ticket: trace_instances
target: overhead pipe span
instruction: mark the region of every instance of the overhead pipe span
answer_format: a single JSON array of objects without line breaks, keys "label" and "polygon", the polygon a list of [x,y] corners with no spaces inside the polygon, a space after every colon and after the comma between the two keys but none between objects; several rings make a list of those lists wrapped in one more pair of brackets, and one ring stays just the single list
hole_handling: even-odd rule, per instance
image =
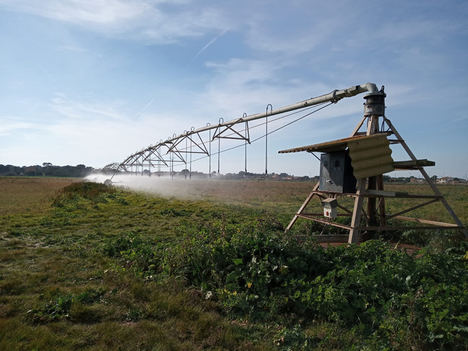
[{"label": "overhead pipe span", "polygon": [[[373,83],[366,83],[359,85],[353,86],[349,88],[340,90],[335,90],[329,93],[315,97],[290,105],[266,112],[250,115],[209,127],[204,127],[194,130],[193,133],[201,132],[218,127],[229,126],[236,123],[256,120],[262,118],[287,112],[327,102],[336,102],[345,97],[352,97],[361,93],[367,92],[374,93],[378,92],[377,86]],[[172,140],[166,140],[171,142]]]},{"label": "overhead pipe span", "polygon": [[137,156],[142,154],[151,149],[170,144],[182,138],[198,133],[223,127],[233,126],[238,123],[243,123],[279,114],[328,102],[337,102],[346,97],[352,97],[361,93],[367,92],[372,93],[377,93],[378,91],[376,84],[368,82],[360,85],[356,85],[345,89],[335,90],[327,94],[322,95],[305,100],[273,110],[273,109],[261,113],[244,116],[227,122],[222,122],[215,125],[210,125],[189,131],[174,137],[165,140],[156,144],[134,153],[126,158],[119,166],[119,168],[135,158]]}]

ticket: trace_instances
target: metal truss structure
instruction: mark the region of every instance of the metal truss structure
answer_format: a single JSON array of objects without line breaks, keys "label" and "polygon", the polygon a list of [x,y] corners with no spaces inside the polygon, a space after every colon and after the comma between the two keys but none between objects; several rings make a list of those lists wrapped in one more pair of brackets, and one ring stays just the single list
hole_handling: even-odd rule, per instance
[{"label": "metal truss structure", "polygon": [[[193,154],[203,155],[209,159],[209,165],[208,174],[212,174],[212,155],[217,153],[217,173],[220,173],[221,139],[237,140],[244,143],[245,171],[247,173],[247,145],[256,140],[251,140],[249,121],[262,120],[265,125],[265,145],[265,174],[268,174],[268,135],[275,131],[268,131],[269,117],[297,110],[303,110],[316,105],[336,103],[343,98],[351,97],[364,92],[378,92],[376,85],[371,82],[340,90],[335,90],[326,94],[276,109],[269,103],[264,112],[251,115],[244,114],[240,117],[227,122],[220,118],[217,124],[212,125],[208,122],[206,126],[197,129],[192,128],[179,135],[175,134],[171,137],[149,146],[130,155],[121,163],[107,165],[103,170],[118,173],[130,173],[151,174],[151,170],[155,169],[160,173],[162,169],[173,176],[175,165],[183,165],[190,168],[188,173],[191,175],[192,158]],[[217,150],[212,151],[212,143],[217,140]],[[278,130],[286,126],[285,125],[277,129]]]}]

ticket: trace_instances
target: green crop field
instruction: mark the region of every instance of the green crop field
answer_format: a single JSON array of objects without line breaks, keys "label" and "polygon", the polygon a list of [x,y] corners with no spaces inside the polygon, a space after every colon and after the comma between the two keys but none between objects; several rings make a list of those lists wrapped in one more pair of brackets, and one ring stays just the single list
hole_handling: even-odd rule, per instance
[{"label": "green crop field", "polygon": [[[283,234],[284,227],[314,185],[306,182],[238,181],[178,183],[179,197],[165,197],[62,178],[5,178],[0,178],[0,350],[377,350],[462,350],[468,348],[468,256],[466,243],[457,232],[404,232],[393,235],[391,244],[381,240],[372,240],[359,245],[323,248],[309,234],[322,231],[322,227],[301,221],[289,234]],[[468,224],[468,186],[445,185],[440,188],[464,224]],[[422,208],[415,215],[437,221],[450,221],[443,208],[434,205]],[[389,185],[388,190],[430,193],[423,185]],[[395,242],[418,244],[422,250],[413,252],[395,249]],[[388,204],[390,212],[396,212],[409,204],[394,199]]]}]

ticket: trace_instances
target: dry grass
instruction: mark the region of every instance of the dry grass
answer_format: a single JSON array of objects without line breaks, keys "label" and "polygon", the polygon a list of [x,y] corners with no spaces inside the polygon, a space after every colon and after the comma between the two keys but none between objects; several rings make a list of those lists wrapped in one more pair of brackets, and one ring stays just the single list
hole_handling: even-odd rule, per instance
[{"label": "dry grass", "polygon": [[46,177],[42,178],[36,177],[0,177],[0,207],[2,214],[29,213],[35,213],[42,212],[47,209],[50,202],[56,191],[74,182],[80,181],[79,179],[69,178],[58,178]]}]

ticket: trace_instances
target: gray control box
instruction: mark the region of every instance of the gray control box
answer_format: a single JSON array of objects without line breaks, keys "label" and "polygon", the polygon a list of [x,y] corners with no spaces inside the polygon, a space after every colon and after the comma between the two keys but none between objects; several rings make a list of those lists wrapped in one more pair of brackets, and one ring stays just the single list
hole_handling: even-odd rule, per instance
[{"label": "gray control box", "polygon": [[351,164],[351,160],[347,151],[337,151],[339,152],[321,153],[320,176],[319,190],[340,193],[356,193],[356,179],[353,174],[353,170]]}]

